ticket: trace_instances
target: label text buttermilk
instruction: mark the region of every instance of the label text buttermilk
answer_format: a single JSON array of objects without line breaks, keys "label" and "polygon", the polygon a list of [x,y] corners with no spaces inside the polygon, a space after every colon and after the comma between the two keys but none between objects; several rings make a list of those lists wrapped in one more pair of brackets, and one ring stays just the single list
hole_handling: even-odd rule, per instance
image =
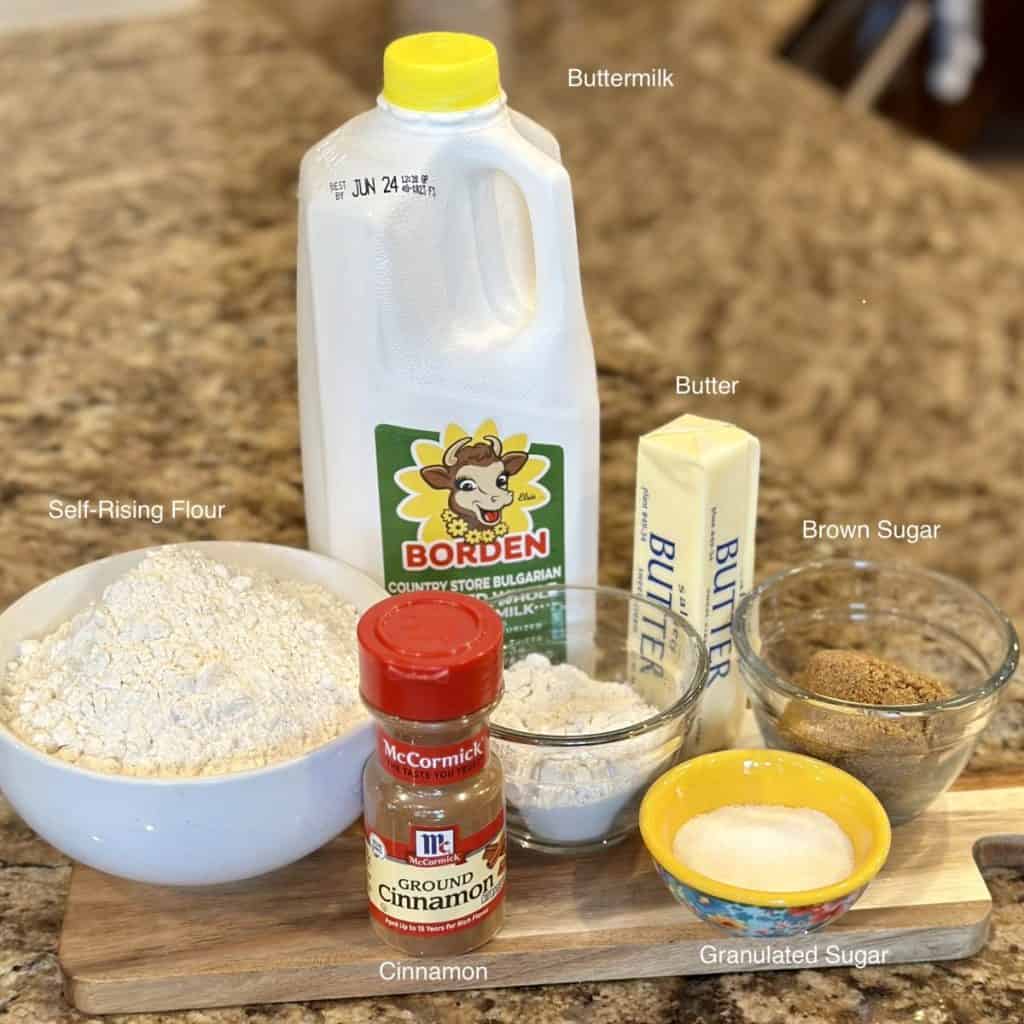
[{"label": "label text buttermilk", "polygon": [[607,68],[601,68],[590,71],[571,66],[568,70],[568,88],[674,88],[674,73],[666,68],[658,67],[643,71],[613,71]]}]

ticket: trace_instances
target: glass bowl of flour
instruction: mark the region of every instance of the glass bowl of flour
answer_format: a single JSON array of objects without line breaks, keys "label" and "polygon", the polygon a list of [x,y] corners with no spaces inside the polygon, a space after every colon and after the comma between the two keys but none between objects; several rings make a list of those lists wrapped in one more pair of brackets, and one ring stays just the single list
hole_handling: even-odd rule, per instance
[{"label": "glass bowl of flour", "polygon": [[200,885],[234,881],[261,874],[303,857],[349,826],[361,813],[360,771],[373,745],[372,728],[358,695],[357,615],[386,595],[376,583],[353,568],[308,551],[260,543],[207,542],[143,549],[86,564],[37,587],[0,615],[0,787],[17,812],[43,838],[72,858],[108,873],[155,884]]},{"label": "glass bowl of flour", "polygon": [[707,655],[701,638],[683,618],[660,605],[615,588],[554,586],[513,591],[490,600],[503,619],[505,630],[504,692],[491,720],[492,747],[504,767],[509,835],[524,847],[550,853],[584,854],[618,843],[637,830],[639,805],[648,786],[678,760],[695,720],[707,677]]}]

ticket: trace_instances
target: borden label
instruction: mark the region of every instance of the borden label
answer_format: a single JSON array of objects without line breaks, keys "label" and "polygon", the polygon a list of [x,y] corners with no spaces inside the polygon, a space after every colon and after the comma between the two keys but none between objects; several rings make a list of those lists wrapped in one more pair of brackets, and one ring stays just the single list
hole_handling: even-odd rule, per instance
[{"label": "borden label", "polygon": [[458,743],[440,746],[426,746],[405,743],[377,727],[377,752],[380,763],[389,774],[403,782],[413,785],[445,785],[463,781],[478,773],[484,766],[488,757],[489,735],[486,726],[475,735]]},{"label": "borden label", "polygon": [[504,815],[502,810],[491,823],[474,834],[462,837],[457,826],[411,826],[407,842],[391,840],[372,831],[367,834],[366,845],[367,880],[371,915],[386,928],[408,935],[435,936],[450,934],[479,924],[499,906],[504,895],[506,857]]},{"label": "borden label", "polygon": [[428,589],[486,593],[550,583],[564,583],[564,463],[562,447],[538,443],[522,432],[502,434],[495,420],[487,420],[471,431],[453,422],[435,430],[380,424],[375,433],[385,584],[391,594]]}]

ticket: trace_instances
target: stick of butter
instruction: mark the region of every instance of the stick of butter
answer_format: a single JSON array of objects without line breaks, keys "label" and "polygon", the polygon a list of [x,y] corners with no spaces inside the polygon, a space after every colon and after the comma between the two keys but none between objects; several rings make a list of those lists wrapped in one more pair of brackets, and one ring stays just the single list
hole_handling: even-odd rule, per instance
[{"label": "stick of butter", "polygon": [[[633,592],[683,615],[703,638],[709,654],[709,680],[686,751],[690,755],[729,746],[737,737],[745,705],[745,689],[734,661],[732,622],[735,606],[753,584],[755,532],[760,453],[759,441],[733,424],[685,414],[662,427],[640,437],[638,453],[633,578]],[[650,645],[656,657],[658,645]]]}]

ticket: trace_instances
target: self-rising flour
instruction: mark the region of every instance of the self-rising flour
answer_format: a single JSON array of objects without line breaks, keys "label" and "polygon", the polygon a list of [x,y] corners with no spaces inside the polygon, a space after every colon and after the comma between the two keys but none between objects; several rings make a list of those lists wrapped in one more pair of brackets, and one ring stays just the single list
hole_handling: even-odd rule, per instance
[{"label": "self-rising flour", "polygon": [[48,753],[91,770],[141,776],[194,776],[220,774],[267,765],[309,751],[335,737],[365,713],[359,700],[355,608],[318,585],[279,579],[263,571],[238,571],[190,549],[172,546],[158,549],[104,590],[98,601],[42,639],[23,642],[3,681],[0,704],[5,723],[20,739]]},{"label": "self-rising flour", "polygon": [[[608,743],[574,747],[536,746],[493,738],[493,748],[504,764],[509,809],[519,815],[534,838],[553,843],[588,843],[603,839],[614,826],[617,814],[673,759],[680,742],[674,726],[667,724],[641,735]],[[504,670],[504,696],[492,716],[492,723],[523,732],[555,736],[577,736],[606,732],[637,724],[660,712],[627,683],[596,680],[571,663],[553,665],[545,655],[531,654]]]}]

